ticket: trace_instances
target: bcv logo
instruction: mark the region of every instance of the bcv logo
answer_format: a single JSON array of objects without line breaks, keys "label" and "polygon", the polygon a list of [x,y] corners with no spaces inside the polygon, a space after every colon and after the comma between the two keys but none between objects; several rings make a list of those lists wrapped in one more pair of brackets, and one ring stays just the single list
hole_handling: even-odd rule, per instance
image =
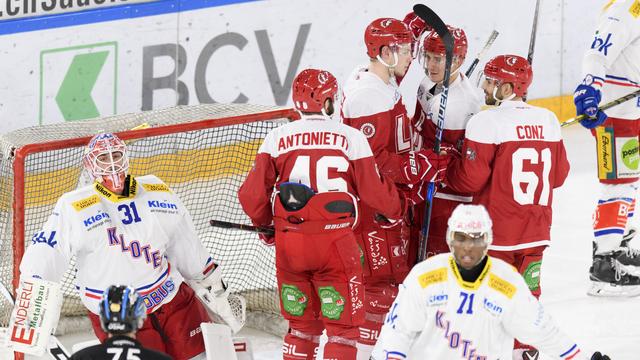
[{"label": "bcv logo", "polygon": [[606,57],[608,54],[608,48],[612,46],[613,45],[610,40],[611,40],[612,33],[607,34],[607,36],[604,40],[598,36],[597,32],[593,42],[591,46],[591,49],[596,49],[596,47],[599,52],[603,52]]}]

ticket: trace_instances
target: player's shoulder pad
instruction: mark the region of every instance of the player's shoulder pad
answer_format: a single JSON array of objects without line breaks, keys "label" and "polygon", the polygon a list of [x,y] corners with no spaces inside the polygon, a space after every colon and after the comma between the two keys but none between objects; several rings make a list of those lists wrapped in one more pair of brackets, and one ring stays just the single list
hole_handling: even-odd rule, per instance
[{"label": "player's shoulder pad", "polygon": [[465,137],[470,140],[480,143],[489,144],[496,144],[500,143],[497,130],[496,126],[500,125],[495,123],[497,108],[489,108],[480,111],[471,117],[467,123],[465,133]]},{"label": "player's shoulder pad", "polygon": [[441,254],[431,257],[420,263],[415,265],[412,272],[415,277],[418,284],[421,288],[426,288],[432,285],[447,282],[448,278],[448,274],[447,261],[450,255],[451,254],[445,253],[446,254]]},{"label": "player's shoulder pad", "polygon": [[[395,106],[396,100],[394,96],[393,89],[391,88],[375,75],[367,72],[361,72],[357,78],[351,79],[345,86],[343,91],[344,95],[344,100],[342,108],[345,117],[350,118],[356,118],[373,115],[391,110]],[[396,89],[398,95],[400,91]]]},{"label": "player's shoulder pad", "polygon": [[636,20],[640,20],[640,0],[627,0],[619,1],[611,0],[603,7],[603,16],[606,16],[607,20],[618,22],[622,19],[628,18]]},{"label": "player's shoulder pad", "polygon": [[512,299],[517,292],[519,287],[519,283],[523,280],[521,275],[516,268],[502,260],[493,257],[491,259],[492,267],[489,274],[488,283],[489,288],[503,295],[509,299]]},{"label": "player's shoulder pad", "polygon": [[172,193],[172,192],[168,185],[161,180],[157,176],[149,174],[149,175],[140,176],[135,178],[141,188],[148,192],[163,192]]}]

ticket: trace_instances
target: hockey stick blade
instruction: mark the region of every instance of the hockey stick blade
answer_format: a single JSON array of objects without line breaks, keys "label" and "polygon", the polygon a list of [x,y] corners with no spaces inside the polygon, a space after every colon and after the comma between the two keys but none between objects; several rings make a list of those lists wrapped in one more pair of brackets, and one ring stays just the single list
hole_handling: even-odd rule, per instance
[{"label": "hockey stick blade", "polygon": [[[435,153],[439,153],[444,123],[449,87],[453,54],[454,40],[446,25],[442,20],[435,12],[425,5],[421,4],[416,4],[413,8],[415,14],[421,18],[436,31],[442,40],[445,46],[445,68],[437,120],[436,135],[433,149]],[[435,182],[429,182],[425,199],[425,210],[422,227],[419,238],[419,244],[416,262],[420,262],[426,259],[427,251],[427,241],[430,224],[433,196],[435,192]]]},{"label": "hockey stick blade", "polygon": [[[611,101],[598,108],[600,110],[606,110],[613,107],[635,98],[640,96],[640,90],[636,91],[628,94],[617,99]],[[586,119],[586,115],[581,115],[576,117],[571,118],[561,123],[561,127],[566,127],[577,123],[582,120]]]},{"label": "hockey stick blade", "polygon": [[465,73],[465,77],[469,78],[470,76],[474,71],[476,67],[485,54],[492,45],[498,36],[499,32],[495,30],[493,30],[489,38],[468,69]]},{"label": "hockey stick blade", "polygon": [[216,220],[210,220],[210,225],[214,227],[247,231],[251,232],[262,233],[266,235],[274,235],[275,231],[272,227],[264,227],[249,225],[228,222],[224,221]]}]

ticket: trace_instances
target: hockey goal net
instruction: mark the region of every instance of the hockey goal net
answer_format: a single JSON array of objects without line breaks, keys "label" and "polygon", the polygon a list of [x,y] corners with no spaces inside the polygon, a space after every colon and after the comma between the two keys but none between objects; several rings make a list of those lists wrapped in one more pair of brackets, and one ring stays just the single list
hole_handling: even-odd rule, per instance
[{"label": "hockey goal net", "polygon": [[[50,214],[58,198],[64,193],[75,189],[81,181],[83,147],[96,132],[116,132],[127,142],[130,153],[130,174],[135,175],[154,174],[169,184],[180,197],[190,212],[201,239],[216,260],[222,264],[225,279],[233,291],[246,296],[249,311],[278,315],[279,311],[276,284],[273,248],[262,245],[255,234],[234,230],[212,228],[209,224],[210,218],[239,223],[251,223],[239,205],[236,193],[252,164],[259,145],[270,130],[298,116],[293,110],[253,105],[210,104],[172,108],[141,113],[120,115],[81,122],[71,122],[23,129],[0,136],[0,285],[13,294],[18,281],[20,260],[33,235],[39,230]],[[85,316],[87,312],[74,291],[74,258],[63,280],[64,301],[61,317]],[[0,327],[7,327],[13,304],[4,296],[0,296]],[[129,130],[147,122],[152,127],[139,130]]]}]

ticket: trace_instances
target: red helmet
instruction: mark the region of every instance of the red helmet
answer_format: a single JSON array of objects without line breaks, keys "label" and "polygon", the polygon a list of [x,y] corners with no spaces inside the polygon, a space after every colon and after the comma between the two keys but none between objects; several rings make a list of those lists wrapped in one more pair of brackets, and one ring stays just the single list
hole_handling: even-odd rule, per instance
[{"label": "red helmet", "polygon": [[[454,40],[454,44],[453,55],[462,58],[466,57],[468,47],[468,43],[466,35],[463,29],[447,25],[447,27]],[[431,30],[426,36],[423,44],[424,52],[430,52],[438,54],[445,54],[445,47],[443,41],[435,30]]]},{"label": "red helmet", "polygon": [[367,53],[370,58],[375,58],[380,55],[380,51],[383,46],[393,47],[403,43],[412,44],[413,35],[405,23],[399,20],[391,18],[379,18],[370,23],[365,31],[364,38],[367,49]]},{"label": "red helmet", "polygon": [[514,88],[513,92],[516,96],[521,97],[525,96],[528,88],[532,81],[533,75],[532,68],[528,61],[524,58],[516,55],[499,55],[490,60],[484,67],[484,73],[485,77],[496,80],[502,83],[512,83]]},{"label": "red helmet", "polygon": [[338,84],[336,79],[329,71],[314,69],[305,69],[297,75],[293,82],[292,91],[292,98],[296,109],[303,112],[316,113],[321,113],[323,109],[325,100],[330,99],[334,100],[338,90]]}]

